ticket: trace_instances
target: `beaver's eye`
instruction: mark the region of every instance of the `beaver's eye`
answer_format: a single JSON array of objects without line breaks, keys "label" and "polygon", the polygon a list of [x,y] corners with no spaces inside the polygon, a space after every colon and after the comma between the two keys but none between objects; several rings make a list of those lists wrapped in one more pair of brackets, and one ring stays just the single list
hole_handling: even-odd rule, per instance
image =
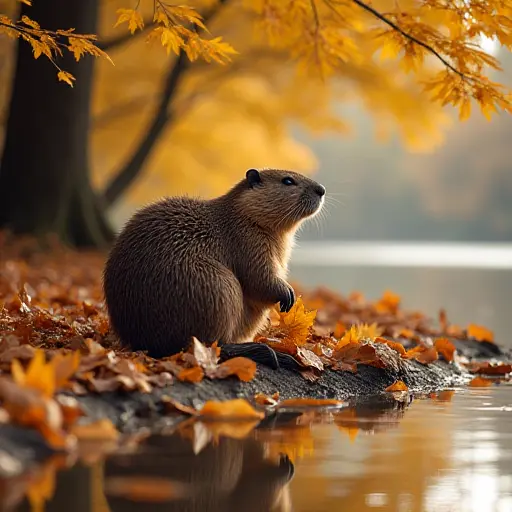
[{"label": "beaver's eye", "polygon": [[296,185],[295,181],[290,177],[286,177],[282,179],[282,183],[286,185]]}]

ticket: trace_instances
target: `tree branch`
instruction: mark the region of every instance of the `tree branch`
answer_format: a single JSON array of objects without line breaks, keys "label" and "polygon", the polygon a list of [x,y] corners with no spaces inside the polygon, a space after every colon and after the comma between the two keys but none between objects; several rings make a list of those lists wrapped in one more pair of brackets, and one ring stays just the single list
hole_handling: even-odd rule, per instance
[{"label": "tree branch", "polygon": [[[401,27],[369,5],[360,0],[353,0],[353,2],[389,26],[409,40],[422,47],[437,58],[448,68],[464,79],[470,80],[471,78],[456,68],[431,46],[404,31]],[[330,1],[326,0],[326,2],[329,6]]]},{"label": "tree branch", "polygon": [[[104,192],[104,201],[108,208],[119,200],[126,190],[135,180],[142,170],[147,159],[150,155],[154,146],[170,120],[175,115],[169,109],[169,104],[176,92],[184,74],[191,64],[185,53],[182,49],[167,75],[161,98],[152,120],[145,135],[127,162],[112,180],[107,185]],[[207,23],[218,11],[220,6],[224,4],[229,0],[219,0],[218,4],[209,11],[203,18],[203,22]]]}]

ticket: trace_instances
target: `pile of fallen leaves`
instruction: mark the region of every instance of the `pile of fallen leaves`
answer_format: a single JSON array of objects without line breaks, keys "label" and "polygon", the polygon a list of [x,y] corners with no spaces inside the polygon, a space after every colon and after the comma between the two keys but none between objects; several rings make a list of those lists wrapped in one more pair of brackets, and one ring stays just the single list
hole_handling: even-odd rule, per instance
[{"label": "pile of fallen leaves", "polygon": [[[220,349],[216,343],[208,347],[195,338],[187,351],[157,361],[139,352],[134,353],[121,349],[111,332],[103,300],[101,282],[104,254],[93,252],[75,252],[54,244],[46,251],[37,250],[31,240],[10,239],[0,234],[0,422],[12,421],[39,430],[53,446],[64,447],[72,442],[72,434],[82,413],[73,395],[110,392],[150,392],[155,387],[166,387],[177,381],[198,383],[206,379],[233,378],[248,382],[256,376],[256,363],[242,357],[220,362]],[[268,328],[254,340],[295,358],[304,378],[314,382],[327,370],[356,373],[359,365],[396,369],[407,359],[427,366],[440,359],[465,364],[472,373],[505,377],[512,369],[510,364],[475,363],[457,358],[457,351],[450,339],[471,339],[486,343],[494,343],[492,332],[482,326],[470,325],[465,328],[449,323],[445,312],[441,311],[437,328],[422,313],[405,311],[400,308],[400,297],[387,290],[377,301],[366,300],[360,292],[345,297],[324,288],[308,291],[295,286],[299,297],[288,314],[273,310]],[[229,404],[205,403],[198,411],[167,399],[167,410],[184,412],[193,416],[244,417],[261,418],[263,413],[244,401],[233,401]],[[254,405],[265,407],[283,406],[274,398],[255,397]],[[405,392],[408,387],[399,380],[383,392]],[[481,386],[482,377],[473,384]],[[320,405],[311,401],[302,405]]]}]

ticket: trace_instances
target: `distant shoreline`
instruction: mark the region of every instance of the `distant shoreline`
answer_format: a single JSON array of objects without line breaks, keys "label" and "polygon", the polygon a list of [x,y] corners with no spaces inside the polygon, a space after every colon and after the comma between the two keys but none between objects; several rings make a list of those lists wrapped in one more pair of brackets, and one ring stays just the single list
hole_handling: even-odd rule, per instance
[{"label": "distant shoreline", "polygon": [[425,267],[479,269],[512,269],[512,243],[461,243],[429,242],[359,242],[325,241],[298,241],[292,255],[292,264],[303,266],[360,266],[383,267]]}]

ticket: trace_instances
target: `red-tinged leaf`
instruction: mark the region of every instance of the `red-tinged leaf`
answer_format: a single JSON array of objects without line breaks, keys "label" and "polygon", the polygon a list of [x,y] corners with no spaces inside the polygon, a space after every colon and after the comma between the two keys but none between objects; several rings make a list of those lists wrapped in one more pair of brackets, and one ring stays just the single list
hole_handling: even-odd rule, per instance
[{"label": "red-tinged leaf", "polygon": [[160,398],[165,407],[166,412],[170,412],[172,413],[179,412],[194,416],[198,415],[198,411],[192,407],[187,406],[178,402],[172,398],[166,395],[165,395]]},{"label": "red-tinged leaf", "polygon": [[448,339],[444,338],[439,338],[435,341],[434,346],[438,353],[438,354],[442,355],[444,359],[448,362],[453,361],[456,349],[454,345]]},{"label": "red-tinged leaf", "polygon": [[467,331],[468,337],[472,337],[479,341],[484,341],[494,343],[494,335],[492,331],[483,326],[478,325],[474,324],[468,324]]},{"label": "red-tinged leaf", "polygon": [[475,377],[470,381],[469,386],[472,387],[489,387],[493,385],[493,381],[492,380],[481,377]]},{"label": "red-tinged leaf", "polygon": [[512,364],[505,364],[501,363],[497,364],[491,364],[488,362],[481,363],[473,363],[468,365],[470,373],[476,374],[489,375],[506,375],[512,372]]},{"label": "red-tinged leaf", "polygon": [[231,376],[237,376],[241,381],[248,382],[250,381],[256,376],[257,366],[255,362],[245,357],[236,357],[225,361],[219,365],[214,374],[214,377],[222,379]]},{"label": "red-tinged leaf", "polygon": [[263,412],[255,410],[247,400],[243,399],[232,399],[234,400],[221,401],[207,401],[199,412],[200,416],[215,419],[220,419],[224,420],[231,419],[263,419],[265,415]]},{"label": "red-tinged leaf", "polygon": [[403,381],[399,380],[396,380],[392,385],[388,386],[385,390],[387,392],[401,392],[408,391],[408,387],[407,386]]},{"label": "red-tinged leaf", "polygon": [[297,352],[296,357],[304,366],[309,367],[315,368],[320,371],[324,371],[324,366],[321,360],[315,353],[310,350],[303,347],[297,347]]},{"label": "red-tinged leaf", "polygon": [[177,376],[178,380],[184,382],[197,383],[202,381],[204,377],[204,372],[202,368],[198,366],[195,367],[182,369]]}]

